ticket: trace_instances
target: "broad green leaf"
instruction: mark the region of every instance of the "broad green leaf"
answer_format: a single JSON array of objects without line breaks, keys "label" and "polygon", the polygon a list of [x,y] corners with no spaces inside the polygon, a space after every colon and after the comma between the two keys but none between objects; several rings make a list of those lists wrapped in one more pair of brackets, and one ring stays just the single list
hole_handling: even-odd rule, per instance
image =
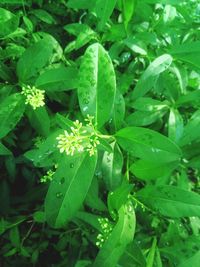
[{"label": "broad green leaf", "polygon": [[100,20],[99,24],[98,25],[99,30],[103,30],[105,26],[115,7],[117,0],[97,0],[96,2],[95,11],[97,15],[97,16]]},{"label": "broad green leaf", "polygon": [[182,262],[177,266],[180,267],[187,267],[189,266],[194,267],[192,266],[197,267],[199,265],[200,259],[200,251],[198,252],[188,259],[183,262]]},{"label": "broad green leaf", "polygon": [[26,49],[17,64],[17,73],[18,77],[21,82],[26,82],[30,80],[30,78],[36,77],[42,69],[46,66],[53,60],[54,54],[54,50],[56,51],[60,49],[58,44],[53,37],[49,36],[45,36],[45,38],[39,41]]},{"label": "broad green leaf", "polygon": [[193,106],[195,104],[199,104],[200,96],[200,90],[194,90],[196,91],[189,92],[185,95],[180,96],[176,103],[176,104],[178,107],[181,106],[188,106],[186,105]]},{"label": "broad green leaf", "polygon": [[19,24],[19,17],[16,15],[15,15],[9,11],[5,9],[1,8],[0,9],[0,39],[3,38],[4,38],[15,31],[17,28]]},{"label": "broad green leaf", "polygon": [[25,108],[25,102],[24,98],[21,94],[17,93],[9,96],[2,102],[0,104],[0,138],[2,138],[8,134],[12,129],[14,129],[17,124],[23,115]]},{"label": "broad green leaf", "polygon": [[68,157],[64,155],[60,161],[52,182],[51,182],[45,201],[45,211],[47,222],[52,226],[57,228],[65,226],[67,222],[71,220],[82,205],[85,198],[88,190],[92,181],[96,165],[96,156],[90,157],[88,153],[82,153],[75,157],[68,156]]},{"label": "broad green leaf", "polygon": [[178,165],[178,162],[170,162],[166,164],[167,163],[160,163],[155,161],[155,162],[144,160],[137,160],[137,161],[133,163],[130,167],[130,171],[138,178],[145,180],[157,179],[157,178],[169,175]]},{"label": "broad green leaf", "polygon": [[170,51],[170,53],[173,57],[190,64],[194,67],[198,68],[199,70],[200,66],[200,41],[196,41],[194,42],[190,42],[184,43],[180,45],[174,46],[173,47]]},{"label": "broad green leaf", "polygon": [[183,120],[181,115],[178,110],[171,108],[169,116],[168,125],[168,134],[169,138],[175,142],[177,142],[181,139],[183,132]]},{"label": "broad green leaf", "polygon": [[134,99],[143,96],[149,91],[152,89],[160,73],[161,73],[168,69],[171,64],[173,59],[172,58],[169,54],[165,54],[161,56],[160,56],[153,61],[143,73],[141,77],[137,83],[131,96]]},{"label": "broad green leaf", "polygon": [[87,24],[77,23],[70,23],[72,24],[68,24],[63,27],[65,31],[66,30],[69,33],[75,36],[78,36],[81,32],[85,32],[89,30],[90,28]]},{"label": "broad green leaf", "polygon": [[73,67],[67,67],[61,66],[63,67],[49,69],[44,71],[38,78],[35,83],[36,87],[43,89],[48,92],[49,91],[51,92],[64,91],[76,88],[78,83],[77,78],[77,69]]},{"label": "broad green leaf", "polygon": [[118,131],[115,136],[120,146],[127,151],[132,153],[136,157],[149,161],[157,162],[161,163],[162,162],[171,162],[179,160],[181,156],[181,151],[179,147],[175,143],[165,136],[159,133],[152,130],[140,127],[128,127]]},{"label": "broad green leaf", "polygon": [[126,119],[128,126],[146,126],[151,124],[162,118],[165,114],[167,110],[164,108],[163,110],[155,111],[136,111],[128,116]]},{"label": "broad green leaf", "polygon": [[119,213],[119,218],[110,235],[103,245],[98,254],[94,262],[93,267],[111,267],[116,266],[121,256],[122,256],[126,249],[127,245],[131,243],[133,240],[133,238],[135,230],[135,215],[134,210],[131,204],[127,203],[120,208]]},{"label": "broad green leaf", "polygon": [[105,151],[102,162],[102,172],[104,181],[108,190],[114,190],[121,184],[122,180],[122,173],[123,161],[123,157],[121,151],[119,147],[116,143],[114,143],[111,145],[113,149],[113,153],[108,153],[110,152]]},{"label": "broad green leaf", "polygon": [[200,198],[199,194],[189,191],[181,189],[179,187],[166,185],[164,186],[147,186],[143,189],[139,191],[136,195],[137,198],[146,205],[156,211],[165,216],[176,218],[184,217],[199,216],[200,212]]},{"label": "broad green leaf", "polygon": [[163,109],[168,107],[168,103],[167,102],[163,102],[149,97],[141,97],[137,99],[130,105],[131,107],[140,111],[159,111]]},{"label": "broad green leaf", "polygon": [[184,146],[191,143],[191,142],[198,141],[200,138],[200,110],[197,110],[192,116],[185,127],[181,138],[179,143],[180,143],[181,146]]},{"label": "broad green leaf", "polygon": [[99,128],[101,127],[109,120],[113,106],[116,90],[116,81],[114,69],[110,58],[108,54],[100,44],[96,43],[88,47],[83,57],[80,69],[78,94],[80,107],[83,114],[85,116],[88,114],[94,116],[97,124]]},{"label": "broad green leaf", "polygon": [[50,13],[49,14],[46,10],[38,9],[32,9],[30,13],[34,15],[39,19],[44,22],[48,24],[56,24],[56,21],[55,20]]},{"label": "broad green leaf", "polygon": [[29,107],[27,110],[27,115],[31,125],[37,132],[39,135],[46,136],[46,138],[49,134],[50,126],[50,120],[49,116],[45,107],[40,107],[33,110],[32,107]]}]

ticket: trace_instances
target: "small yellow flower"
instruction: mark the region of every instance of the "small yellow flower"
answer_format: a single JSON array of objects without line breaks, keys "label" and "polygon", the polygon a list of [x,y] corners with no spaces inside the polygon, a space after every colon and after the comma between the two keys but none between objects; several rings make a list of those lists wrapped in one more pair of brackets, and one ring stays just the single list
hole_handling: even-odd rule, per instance
[{"label": "small yellow flower", "polygon": [[34,111],[36,108],[44,106],[45,104],[44,100],[45,98],[44,93],[46,92],[43,90],[38,89],[34,86],[32,87],[28,86],[24,86],[23,88],[22,86],[22,94],[25,95],[26,99],[25,104],[29,104],[33,107]]},{"label": "small yellow flower", "polygon": [[97,151],[97,145],[100,144],[98,137],[93,124],[92,123],[93,117],[89,116],[84,120],[88,123],[84,127],[83,124],[77,120],[73,123],[74,126],[70,128],[71,132],[64,131],[64,134],[60,134],[57,138],[58,142],[58,146],[57,146],[60,150],[61,153],[65,152],[67,155],[71,155],[72,156],[77,152],[79,152],[88,151],[90,156],[93,156]]},{"label": "small yellow flower", "polygon": [[41,177],[40,180],[41,183],[45,183],[49,181],[52,181],[53,177],[53,176],[55,173],[55,171],[50,170],[46,172],[48,173],[47,174]]}]

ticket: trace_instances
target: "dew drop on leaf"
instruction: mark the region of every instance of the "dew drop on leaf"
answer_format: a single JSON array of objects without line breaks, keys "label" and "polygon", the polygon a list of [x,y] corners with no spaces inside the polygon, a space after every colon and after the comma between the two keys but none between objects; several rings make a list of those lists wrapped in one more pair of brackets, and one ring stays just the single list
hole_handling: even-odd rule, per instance
[{"label": "dew drop on leaf", "polygon": [[59,192],[57,192],[56,195],[57,198],[61,198],[63,195],[63,193]]},{"label": "dew drop on leaf", "polygon": [[65,179],[63,176],[60,180],[60,184],[62,185],[63,183],[64,185]]},{"label": "dew drop on leaf", "polygon": [[70,163],[70,168],[73,168],[74,167],[74,163]]}]

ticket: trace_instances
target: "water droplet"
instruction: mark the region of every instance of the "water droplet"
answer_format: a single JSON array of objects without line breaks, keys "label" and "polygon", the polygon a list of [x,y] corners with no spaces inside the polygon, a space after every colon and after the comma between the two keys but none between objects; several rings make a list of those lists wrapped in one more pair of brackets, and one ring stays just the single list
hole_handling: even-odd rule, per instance
[{"label": "water droplet", "polygon": [[129,229],[132,229],[132,225],[130,224],[128,225]]},{"label": "water droplet", "polygon": [[70,163],[70,168],[73,168],[74,167],[74,163]]},{"label": "water droplet", "polygon": [[127,208],[128,212],[132,212],[133,211],[133,207],[130,205],[129,204]]},{"label": "water droplet", "polygon": [[57,192],[56,195],[57,198],[61,198],[63,195],[63,193],[59,192]]},{"label": "water droplet", "polygon": [[83,108],[83,112],[87,111],[88,110],[88,106],[84,106]]},{"label": "water droplet", "polygon": [[112,123],[113,119],[111,118],[108,122],[110,125]]},{"label": "water droplet", "polygon": [[65,179],[63,176],[60,180],[60,182],[58,182],[62,185],[63,183],[64,185]]}]

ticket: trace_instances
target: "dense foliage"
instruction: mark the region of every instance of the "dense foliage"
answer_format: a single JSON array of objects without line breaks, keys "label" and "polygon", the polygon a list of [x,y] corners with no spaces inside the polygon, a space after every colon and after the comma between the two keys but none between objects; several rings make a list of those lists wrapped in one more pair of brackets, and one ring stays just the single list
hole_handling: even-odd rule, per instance
[{"label": "dense foliage", "polygon": [[198,0],[80,0],[0,0],[0,167],[1,171],[0,184],[0,266],[5,267],[49,267],[190,267],[198,267],[200,260],[200,67],[200,5]]}]

